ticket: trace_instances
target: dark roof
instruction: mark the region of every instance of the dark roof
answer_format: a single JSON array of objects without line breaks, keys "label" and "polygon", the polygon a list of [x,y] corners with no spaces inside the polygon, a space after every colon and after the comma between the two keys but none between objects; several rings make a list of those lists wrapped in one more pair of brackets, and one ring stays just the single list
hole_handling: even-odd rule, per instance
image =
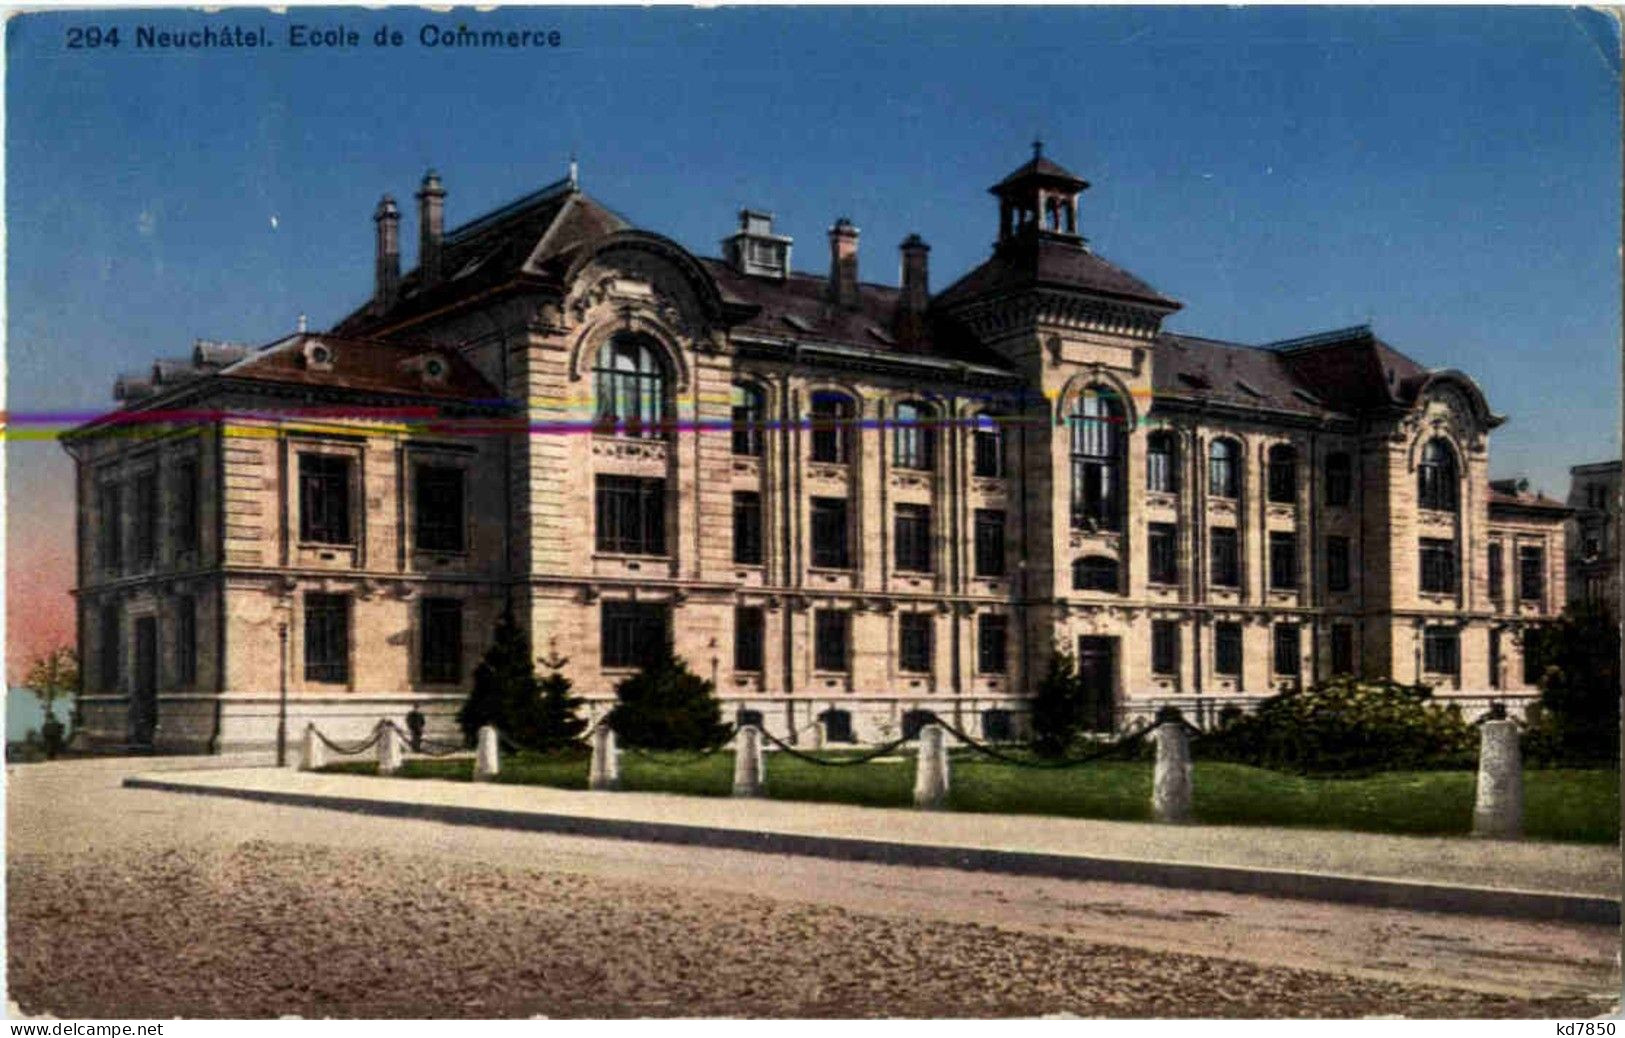
[{"label": "dark roof", "polygon": [[933,328],[922,341],[909,343],[898,340],[895,324],[900,288],[870,283],[859,283],[859,305],[855,308],[838,307],[828,300],[828,278],[797,271],[782,279],[743,275],[721,259],[703,258],[699,262],[714,279],[725,302],[753,313],[736,326],[734,330],[779,340],[840,343],[900,354],[924,354],[1009,369],[1009,363],[1001,355],[944,327]]},{"label": "dark roof", "polygon": [[1269,344],[1267,348],[1279,355],[1292,373],[1305,387],[1341,411],[1357,412],[1411,404],[1426,378],[1429,370],[1376,337],[1368,326],[1363,325]]},{"label": "dark roof", "polygon": [[[350,338],[324,333],[298,333],[268,346],[204,379],[270,383],[395,396],[419,397],[431,400],[496,401],[502,394],[455,350],[402,342]],[[327,346],[331,360],[329,365],[311,364],[306,347]],[[445,363],[445,374],[439,378],[426,377],[425,364],[433,357]]]},{"label": "dark roof", "polygon": [[1566,505],[1539,492],[1509,490],[1496,484],[1502,481],[1491,482],[1487,500],[1492,508],[1499,508],[1550,512],[1556,515],[1570,515],[1574,510]]},{"label": "dark roof", "polygon": [[1049,159],[1037,153],[1034,158],[1019,167],[996,185],[989,189],[990,193],[1001,194],[1007,189],[1029,180],[1046,180],[1064,182],[1071,186],[1084,188],[1088,186],[1087,182]]},{"label": "dark roof", "polygon": [[1179,303],[1164,296],[1141,279],[1106,260],[1080,243],[1034,233],[1015,238],[1001,244],[989,259],[933,298],[933,306],[950,307],[971,297],[1037,287],[1054,287],[1080,290],[1105,297],[1148,303],[1160,309],[1171,311],[1180,308]]},{"label": "dark roof", "polygon": [[443,239],[440,281],[427,284],[419,267],[403,276],[397,302],[387,312],[375,314],[371,300],[334,326],[339,334],[364,334],[396,325],[451,304],[519,280],[561,276],[572,254],[584,243],[631,226],[623,218],[591,199],[566,180],[546,186],[446,233]]},{"label": "dark roof", "polygon": [[1152,361],[1153,393],[1156,399],[1178,399],[1212,402],[1246,408],[1277,411],[1318,418],[1347,413],[1323,399],[1297,379],[1280,355],[1266,349],[1202,337],[1163,332],[1154,340]]}]

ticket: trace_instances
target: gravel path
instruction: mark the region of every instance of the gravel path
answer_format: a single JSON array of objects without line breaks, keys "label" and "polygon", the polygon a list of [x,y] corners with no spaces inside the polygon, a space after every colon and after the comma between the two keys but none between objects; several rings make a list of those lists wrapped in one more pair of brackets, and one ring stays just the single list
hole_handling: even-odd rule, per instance
[{"label": "gravel path", "polygon": [[1582,996],[1534,999],[1123,947],[975,923],[902,919],[838,908],[490,863],[471,864],[428,854],[249,839],[243,842],[110,845],[67,856],[11,846],[8,883],[10,997],[28,1012],[70,1017],[586,1017],[998,1017],[1062,1013],[1112,1017],[1559,1017],[1594,1016],[1609,1007]]}]

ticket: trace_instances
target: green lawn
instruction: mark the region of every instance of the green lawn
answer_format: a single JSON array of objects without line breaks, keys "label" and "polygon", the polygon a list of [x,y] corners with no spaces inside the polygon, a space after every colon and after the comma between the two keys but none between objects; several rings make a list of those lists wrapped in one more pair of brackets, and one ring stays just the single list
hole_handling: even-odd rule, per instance
[{"label": "green lawn", "polygon": [[[1471,829],[1475,774],[1470,771],[1393,772],[1352,779],[1311,779],[1222,761],[1195,763],[1193,812],[1197,821],[1210,824],[1287,826],[1426,835],[1466,835]],[[1065,769],[1029,769],[955,753],[952,768],[950,806],[960,811],[1017,814],[1039,814],[1119,820],[1148,820],[1152,767],[1148,761],[1103,761]],[[1525,771],[1526,831],[1529,838],[1611,844],[1619,839],[1619,772],[1611,770],[1531,770]],[[772,798],[897,807],[912,805],[913,757],[846,767],[820,766],[780,754],[767,755],[765,792]],[[732,753],[723,752],[697,759],[693,754],[655,754],[626,750],[621,757],[623,789],[725,797],[731,793]],[[504,757],[499,782],[586,789],[589,758],[584,754],[543,755],[525,753]],[[402,777],[469,781],[473,764],[466,759],[453,761],[414,760],[403,766]],[[331,770],[375,774],[374,762],[335,765]]]}]

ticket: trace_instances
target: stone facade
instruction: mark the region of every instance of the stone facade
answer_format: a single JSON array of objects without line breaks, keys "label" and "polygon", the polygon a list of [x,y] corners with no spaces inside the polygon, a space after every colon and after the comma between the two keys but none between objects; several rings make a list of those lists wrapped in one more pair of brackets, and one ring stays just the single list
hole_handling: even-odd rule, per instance
[{"label": "stone facade", "polygon": [[[190,358],[119,380],[122,410],[69,436],[78,471],[80,644],[87,675],[84,722],[93,736],[198,751],[269,745],[285,698],[293,734],[310,718],[341,739],[419,704],[443,736],[500,611],[511,607],[541,656],[557,651],[596,715],[649,646],[667,640],[729,705],[798,740],[895,738],[925,708],[996,739],[1022,733],[1027,700],[1057,645],[1074,654],[1098,697],[1097,727],[1113,728],[1173,701],[1198,718],[1345,670],[1426,682],[1470,707],[1525,694],[1515,634],[1564,602],[1564,510],[1491,493],[1488,434],[1500,421],[1467,375],[1423,369],[1361,327],[1255,348],[1164,331],[1178,304],[1096,255],[1077,231],[1083,181],[1038,155],[998,185],[999,243],[988,261],[932,297],[922,240],[903,242],[901,290],[858,280],[858,229],[842,219],[830,231],[831,277],[791,272],[788,239],[751,211],[716,261],[621,221],[566,180],[441,235],[439,178],[427,179],[418,202],[433,265],[400,275],[396,205],[379,204],[376,296],[329,332],[296,334],[257,351],[202,343]],[[1519,576],[1519,551],[1540,545],[1542,582],[1535,598],[1490,587],[1493,547],[1505,547],[1504,582]]]},{"label": "stone facade", "polygon": [[1570,603],[1598,604],[1614,610],[1620,601],[1621,550],[1620,541],[1621,462],[1616,460],[1571,467],[1571,481],[1567,503],[1574,513],[1569,525],[1568,598]]}]

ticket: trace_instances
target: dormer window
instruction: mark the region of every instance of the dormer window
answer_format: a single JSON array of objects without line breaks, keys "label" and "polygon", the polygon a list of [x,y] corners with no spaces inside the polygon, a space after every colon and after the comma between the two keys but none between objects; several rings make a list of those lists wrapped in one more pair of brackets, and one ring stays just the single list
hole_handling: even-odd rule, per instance
[{"label": "dormer window", "polygon": [[741,209],[739,231],[722,242],[725,259],[740,273],[750,276],[784,279],[789,275],[791,238],[773,233],[771,213]]}]

